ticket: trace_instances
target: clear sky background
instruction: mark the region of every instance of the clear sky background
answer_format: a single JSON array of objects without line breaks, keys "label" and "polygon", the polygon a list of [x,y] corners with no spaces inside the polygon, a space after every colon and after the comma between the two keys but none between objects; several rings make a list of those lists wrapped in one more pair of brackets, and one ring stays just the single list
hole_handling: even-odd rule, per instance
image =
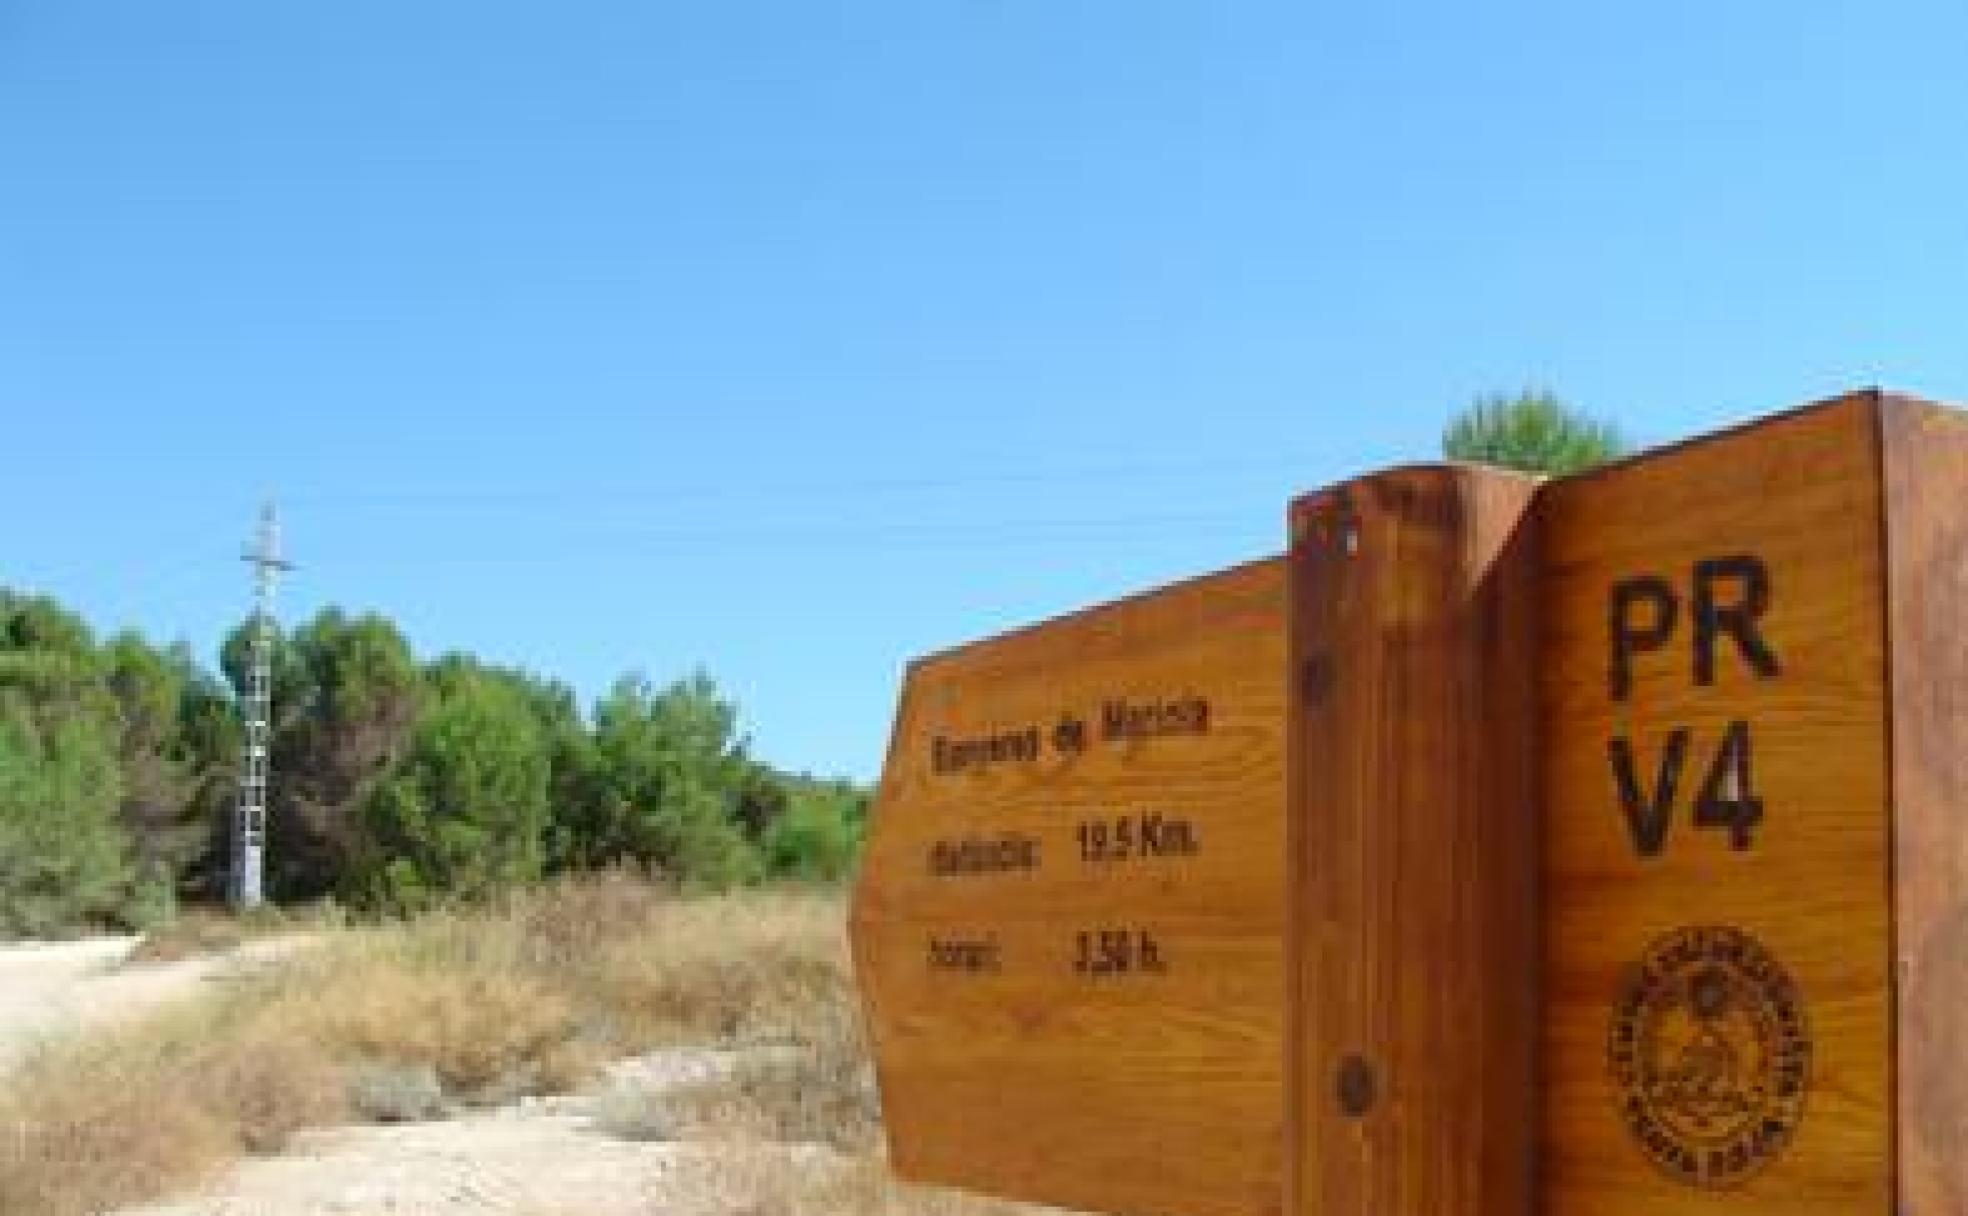
[{"label": "clear sky background", "polygon": [[1479,392],[1543,384],[1657,442],[1869,383],[1968,400],[1968,6],[1664,3],[1568,6],[1090,2],[319,3],[0,0],[0,581],[59,595],[105,630],[128,625],[211,652],[249,603],[239,552],[263,497],[279,498],[298,571],[282,600],[289,620],[330,602],[391,615],[425,656],[456,647],[565,678],[590,697],[628,668],[666,680],[702,664],[740,701],[757,755],[790,767],[868,777],[878,769],[901,667],[910,655],[1279,549],[1288,495],[1435,450],[1444,418]]}]

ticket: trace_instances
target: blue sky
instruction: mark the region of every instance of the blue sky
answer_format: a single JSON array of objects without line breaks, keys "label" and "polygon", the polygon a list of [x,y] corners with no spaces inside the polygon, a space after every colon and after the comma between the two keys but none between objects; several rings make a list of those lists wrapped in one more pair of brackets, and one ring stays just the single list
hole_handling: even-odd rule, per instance
[{"label": "blue sky", "polygon": [[588,696],[631,667],[663,680],[703,665],[741,702],[757,753],[787,766],[870,777],[878,768],[901,666],[910,655],[1278,549],[1288,495],[1434,450],[1444,417],[1479,392],[1540,383],[1660,441],[1871,382],[1968,400],[1968,8],[1736,3],[1541,6],[1102,3],[237,3],[0,1],[0,429],[7,446],[0,581],[58,594],[94,621],[211,648],[248,602],[238,551],[262,497],[278,497],[298,571],[282,601],[290,619],[330,602],[387,612],[426,655],[458,647],[567,678]]}]

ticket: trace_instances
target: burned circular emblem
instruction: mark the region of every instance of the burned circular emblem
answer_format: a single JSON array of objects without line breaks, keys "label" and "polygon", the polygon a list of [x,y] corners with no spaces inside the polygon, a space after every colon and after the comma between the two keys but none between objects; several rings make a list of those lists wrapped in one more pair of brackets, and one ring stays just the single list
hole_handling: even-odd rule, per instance
[{"label": "burned circular emblem", "polygon": [[1645,1152],[1663,1171],[1691,1186],[1727,1189],[1752,1176],[1786,1148],[1802,1116],[1810,1078],[1811,1041],[1802,997],[1788,973],[1760,942],[1741,930],[1723,925],[1679,929],[1656,940],[1628,972],[1614,1009],[1609,1041],[1610,1063],[1622,1120]]}]

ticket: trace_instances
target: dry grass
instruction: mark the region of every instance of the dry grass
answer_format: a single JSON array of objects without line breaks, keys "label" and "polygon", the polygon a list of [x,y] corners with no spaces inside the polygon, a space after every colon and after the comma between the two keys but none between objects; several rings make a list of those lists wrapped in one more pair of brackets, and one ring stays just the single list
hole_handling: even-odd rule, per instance
[{"label": "dry grass", "polygon": [[277,1023],[294,1026],[342,1060],[428,1066],[449,1096],[473,1104],[505,1101],[524,1094],[560,1090],[584,1077],[587,1065],[576,1057],[579,1021],[571,1001],[538,976],[500,974],[483,968],[410,967],[385,953],[334,947],[281,976],[268,996],[263,1016]]},{"label": "dry grass", "polygon": [[243,914],[210,907],[188,907],[164,924],[145,933],[124,961],[128,965],[174,962],[226,953],[255,938],[337,928],[345,924],[345,916],[333,902],[287,909],[266,905]]},{"label": "dry grass", "polygon": [[843,1004],[815,1004],[796,1043],[744,1056],[728,1073],[665,1092],[644,1092],[643,1102],[655,1110],[638,1113],[619,1103],[607,1125],[657,1124],[666,1115],[683,1135],[740,1141],[819,1146],[850,1154],[873,1152],[881,1143],[881,1112],[871,1063],[854,1012]]},{"label": "dry grass", "polygon": [[556,963],[591,1008],[608,1011],[607,1032],[620,1042],[642,1047],[674,1043],[799,1041],[817,1009],[848,1006],[854,997],[838,899],[806,892],[775,892],[732,898],[683,900],[640,922],[637,932],[619,933],[597,923],[583,950],[560,956]]},{"label": "dry grass", "polygon": [[249,935],[249,925],[235,916],[200,908],[186,910],[166,924],[146,932],[127,957],[126,965],[173,962],[228,952],[244,943]]},{"label": "dry grass", "polygon": [[12,1216],[77,1216],[148,1198],[195,1181],[244,1152],[276,1152],[298,1128],[339,1120],[344,1114],[342,1076],[316,1044],[289,1028],[273,1024],[234,1024],[221,1010],[185,1010],[97,1038],[43,1048],[12,1073],[0,1105],[0,1212]]},{"label": "dry grass", "polygon": [[[568,1092],[591,1079],[605,1061],[663,1045],[778,1046],[781,1053],[735,1071],[722,1092],[699,1094],[687,1114],[699,1128],[863,1149],[875,1141],[878,1117],[858,1035],[838,898],[821,893],[765,892],[686,900],[626,877],[603,877],[530,893],[494,910],[435,914],[408,924],[324,933],[319,944],[285,963],[159,1017],[43,1051],[10,1076],[0,1103],[0,1216],[77,1216],[165,1194],[195,1182],[241,1152],[274,1152],[298,1129],[348,1118],[354,1082],[390,1069],[437,1076],[446,1103],[500,1103],[527,1094]],[[205,925],[177,939],[197,943],[218,932]]]}]

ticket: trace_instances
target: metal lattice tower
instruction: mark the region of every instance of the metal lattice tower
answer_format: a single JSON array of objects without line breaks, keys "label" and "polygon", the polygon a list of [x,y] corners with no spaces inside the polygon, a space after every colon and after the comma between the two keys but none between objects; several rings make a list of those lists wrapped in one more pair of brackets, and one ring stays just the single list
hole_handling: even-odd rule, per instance
[{"label": "metal lattice tower", "polygon": [[235,908],[253,908],[263,903],[262,882],[267,806],[271,705],[271,659],[277,640],[273,604],[279,574],[294,567],[280,557],[278,525],[274,506],[270,502],[263,508],[256,545],[241,556],[254,567],[256,606],[251,638],[250,664],[243,710],[245,738],[238,807],[235,814],[231,896]]}]

